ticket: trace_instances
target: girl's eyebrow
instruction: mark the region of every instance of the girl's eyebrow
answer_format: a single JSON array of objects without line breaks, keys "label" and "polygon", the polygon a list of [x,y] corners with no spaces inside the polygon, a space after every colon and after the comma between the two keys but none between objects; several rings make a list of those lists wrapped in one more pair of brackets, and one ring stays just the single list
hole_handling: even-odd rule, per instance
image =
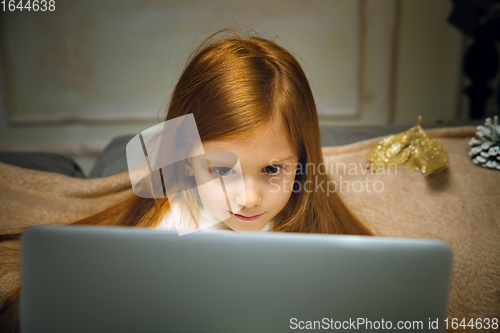
[{"label": "girl's eyebrow", "polygon": [[[293,158],[293,156],[288,156],[283,158],[277,159],[273,159],[270,161],[274,163],[272,164],[283,162],[285,161]],[[275,161],[277,162],[274,162]]]},{"label": "girl's eyebrow", "polygon": [[[272,165],[286,161],[293,158],[293,156],[288,156],[283,158],[277,159],[273,159],[269,162],[272,164],[268,164],[265,166],[269,165]],[[213,165],[223,165],[227,163],[229,161],[221,161],[213,159],[208,160],[210,161],[207,160],[207,162]]]}]

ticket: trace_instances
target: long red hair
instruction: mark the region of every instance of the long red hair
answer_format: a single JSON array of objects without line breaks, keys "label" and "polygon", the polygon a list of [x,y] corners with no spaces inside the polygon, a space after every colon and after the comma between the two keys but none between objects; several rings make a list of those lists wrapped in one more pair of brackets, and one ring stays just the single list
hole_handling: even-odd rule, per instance
[{"label": "long red hair", "polygon": [[[306,182],[329,184],[329,178],[324,167],[317,112],[312,92],[307,79],[296,58],[283,48],[269,40],[255,36],[243,37],[232,30],[230,36],[215,38],[228,30],[223,30],[212,35],[193,52],[172,94],[165,120],[170,120],[190,113],[194,116],[202,142],[204,141],[251,137],[259,130],[278,125],[287,133],[289,142],[297,155],[302,172],[296,175],[296,188],[304,189]],[[275,218],[274,231],[279,232],[372,235],[371,231],[345,206],[338,192],[324,187],[322,191],[294,190],[286,206]],[[127,199],[103,211],[70,224],[128,226],[141,227],[154,227],[170,208],[168,199],[144,199],[132,193]],[[19,297],[19,288],[15,288],[10,297],[4,298],[3,311]],[[0,240],[19,240],[19,234],[0,236]]]}]

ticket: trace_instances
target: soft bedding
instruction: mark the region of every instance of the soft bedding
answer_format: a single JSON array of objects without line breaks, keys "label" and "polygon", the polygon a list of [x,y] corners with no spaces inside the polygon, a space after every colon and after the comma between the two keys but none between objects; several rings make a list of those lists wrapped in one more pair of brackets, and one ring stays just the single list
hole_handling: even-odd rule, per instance
[{"label": "soft bedding", "polygon": [[[500,317],[500,204],[500,172],[476,166],[468,159],[469,141],[476,131],[475,126],[450,128],[431,129],[426,132],[438,141],[449,153],[450,165],[449,170],[425,177],[417,171],[401,166],[391,172],[378,173],[367,167],[365,156],[369,149],[379,141],[382,137],[337,147],[323,147],[326,166],[331,174],[331,179],[337,183],[347,206],[380,236],[441,239],[449,243],[454,252],[454,262],[450,293],[448,314],[449,318],[487,318]],[[25,169],[0,162],[0,230],[4,232],[21,230],[29,225],[52,224],[65,224],[100,211],[132,194],[129,176],[126,172],[107,177],[92,179],[73,178],[58,174]],[[16,263],[9,265],[1,255],[0,288],[2,298],[12,287],[13,283],[18,277]],[[16,331],[18,320],[18,304],[14,304],[11,310],[0,319],[0,332]],[[16,241],[2,243],[2,250],[18,247]],[[347,167],[337,169],[342,164]]]}]

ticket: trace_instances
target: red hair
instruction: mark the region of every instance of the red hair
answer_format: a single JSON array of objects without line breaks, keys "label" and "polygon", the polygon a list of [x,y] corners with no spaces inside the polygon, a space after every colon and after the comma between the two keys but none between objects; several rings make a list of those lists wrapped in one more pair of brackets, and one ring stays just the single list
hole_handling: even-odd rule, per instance
[{"label": "red hair", "polygon": [[[257,131],[273,126],[280,126],[287,135],[292,148],[298,157],[302,172],[296,176],[296,187],[304,190],[306,182],[330,184],[324,168],[317,112],[312,92],[305,74],[295,57],[274,42],[258,37],[241,37],[233,32],[230,37],[221,38],[209,43],[211,38],[221,32],[216,32],[196,52],[184,70],[172,94],[166,120],[173,119],[190,113],[194,115],[202,141],[223,140],[253,136]],[[294,191],[288,203],[275,218],[274,231],[317,233],[371,235],[370,231],[347,209],[336,191]],[[318,169],[313,171],[315,165]]]},{"label": "red hair", "polygon": [[[250,137],[260,130],[278,126],[286,133],[291,146],[298,157],[301,172],[296,177],[296,188],[306,189],[305,182],[329,184],[329,178],[324,167],[317,112],[312,92],[305,74],[295,57],[274,42],[260,37],[242,37],[232,31],[231,36],[212,40],[224,30],[211,35],[191,56],[172,94],[165,121],[193,113],[202,142],[206,141]],[[337,191],[314,191],[294,190],[286,206],[275,218],[274,231],[279,232],[372,235],[370,231],[344,204]],[[77,221],[71,224],[154,227],[171,207],[167,199],[143,199],[132,193],[127,199],[99,213]],[[4,311],[19,295],[18,287],[4,303]],[[18,235],[4,235],[2,240],[20,239]]]},{"label": "red hair", "polygon": [[[195,119],[202,142],[250,137],[259,131],[278,126],[286,133],[292,148],[298,157],[301,172],[296,176],[296,186],[286,207],[275,217],[274,231],[338,234],[372,235],[368,228],[350,212],[343,202],[338,192],[331,188],[320,191],[301,191],[296,189],[304,189],[306,182],[327,184],[331,183],[324,167],[317,112],[312,92],[305,74],[295,57],[274,42],[258,37],[241,37],[233,32],[231,36],[210,41],[214,37],[222,32],[217,32],[208,38],[193,54],[173,91],[167,112],[166,121],[192,113]],[[153,227],[170,208],[168,199],[144,199],[133,195],[126,201],[118,204],[105,211],[76,222],[78,224],[96,224]]]}]

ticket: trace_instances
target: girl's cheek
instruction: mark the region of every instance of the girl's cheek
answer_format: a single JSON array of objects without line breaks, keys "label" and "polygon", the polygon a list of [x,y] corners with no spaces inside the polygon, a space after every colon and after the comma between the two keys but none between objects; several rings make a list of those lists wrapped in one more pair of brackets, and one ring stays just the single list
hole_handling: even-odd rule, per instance
[{"label": "girl's cheek", "polygon": [[288,191],[292,192],[293,191],[294,183],[294,178],[293,178],[291,179],[290,179],[289,183],[289,187]]},{"label": "girl's cheek", "polygon": [[228,195],[224,193],[219,181],[213,183],[216,184],[209,183],[198,186],[197,190],[201,200],[204,208],[206,209],[215,217],[220,221],[224,221],[230,217],[229,210],[227,203]]},{"label": "girl's cheek", "polygon": [[[272,193],[277,193],[288,192],[292,188],[293,184],[290,183],[290,177],[278,176],[271,176],[273,177],[269,177],[269,179],[264,182],[264,186],[266,190]],[[293,179],[292,177],[292,181],[293,183]]]}]

